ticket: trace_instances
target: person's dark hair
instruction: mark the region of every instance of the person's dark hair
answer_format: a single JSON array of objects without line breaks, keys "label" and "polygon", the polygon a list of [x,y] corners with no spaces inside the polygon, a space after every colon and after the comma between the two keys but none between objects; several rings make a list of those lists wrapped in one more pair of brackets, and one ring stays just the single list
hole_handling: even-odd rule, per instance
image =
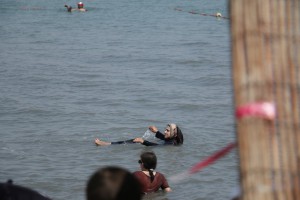
[{"label": "person's dark hair", "polygon": [[177,133],[175,137],[175,145],[179,145],[183,144],[184,139],[183,136],[181,129],[177,126]]},{"label": "person's dark hair", "polygon": [[113,166],[109,166],[104,168],[98,169],[90,178],[87,183],[86,192],[86,200],[127,200],[139,200],[142,198],[141,191],[141,187],[137,179],[127,170],[119,167]]},{"label": "person's dark hair", "polygon": [[140,157],[144,167],[146,169],[149,171],[149,176],[150,174],[151,183],[154,179],[154,176],[153,171],[156,167],[157,163],[157,158],[154,152],[148,151],[150,152],[143,152]]},{"label": "person's dark hair", "polygon": [[49,200],[51,199],[42,195],[36,191],[32,190],[32,189],[17,185],[14,185],[12,180],[9,180],[5,183],[0,183],[0,199],[3,200],[21,200],[19,199],[26,200]]}]

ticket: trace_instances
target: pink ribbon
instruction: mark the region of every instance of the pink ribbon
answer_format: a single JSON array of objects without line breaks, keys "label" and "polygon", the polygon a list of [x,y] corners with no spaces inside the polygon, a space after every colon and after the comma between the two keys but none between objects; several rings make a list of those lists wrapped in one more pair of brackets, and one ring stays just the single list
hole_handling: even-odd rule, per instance
[{"label": "pink ribbon", "polygon": [[273,120],[275,117],[275,107],[274,103],[268,102],[259,102],[255,103],[251,103],[247,104],[241,106],[236,109],[236,117],[240,119],[241,118],[249,116],[265,118],[266,119]]},{"label": "pink ribbon", "polygon": [[227,145],[227,146],[220,150],[215,153],[204,160],[196,164],[191,168],[189,170],[189,174],[191,174],[195,173],[199,171],[203,168],[211,164],[217,160],[224,156],[228,153],[235,147],[236,147],[236,143],[231,143]]},{"label": "pink ribbon", "polygon": [[227,154],[234,148],[236,147],[236,143],[230,143],[225,147],[221,149],[215,153],[208,157],[202,161],[199,162],[194,165],[188,170],[181,173],[173,176],[169,178],[170,181],[175,182],[179,182],[189,177],[193,174],[199,171],[204,168],[213,163]]}]

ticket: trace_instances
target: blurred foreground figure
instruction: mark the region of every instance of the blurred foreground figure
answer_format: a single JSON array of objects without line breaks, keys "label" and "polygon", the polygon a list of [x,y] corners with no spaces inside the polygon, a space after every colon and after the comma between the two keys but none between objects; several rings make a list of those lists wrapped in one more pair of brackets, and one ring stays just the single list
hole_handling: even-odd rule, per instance
[{"label": "blurred foreground figure", "polygon": [[124,169],[119,167],[110,166],[98,170],[91,176],[87,183],[86,194],[86,199],[89,200],[141,200],[142,196],[141,187],[138,181],[133,175],[133,174],[128,171]]},{"label": "blurred foreground figure", "polygon": [[0,183],[0,199],[3,200],[51,200],[50,198],[46,197],[31,189],[16,185],[14,185],[12,180],[9,180],[5,183]]}]

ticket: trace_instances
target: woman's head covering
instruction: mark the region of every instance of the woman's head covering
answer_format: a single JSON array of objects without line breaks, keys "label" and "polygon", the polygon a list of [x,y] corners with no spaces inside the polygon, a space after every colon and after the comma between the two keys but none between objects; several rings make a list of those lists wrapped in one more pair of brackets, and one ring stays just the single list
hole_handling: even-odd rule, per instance
[{"label": "woman's head covering", "polygon": [[177,126],[177,127],[176,131],[177,129],[177,134],[175,138],[176,140],[176,144],[178,145],[183,144],[184,139],[183,136],[183,135],[180,128]]},{"label": "woman's head covering", "polygon": [[175,124],[173,123],[167,125],[170,127],[170,138],[174,138],[175,145],[178,145],[183,144],[183,135],[180,128]]},{"label": "woman's head covering", "polygon": [[167,125],[170,127],[170,138],[174,138],[177,134],[177,129],[175,128],[177,128],[176,124],[172,123]]}]

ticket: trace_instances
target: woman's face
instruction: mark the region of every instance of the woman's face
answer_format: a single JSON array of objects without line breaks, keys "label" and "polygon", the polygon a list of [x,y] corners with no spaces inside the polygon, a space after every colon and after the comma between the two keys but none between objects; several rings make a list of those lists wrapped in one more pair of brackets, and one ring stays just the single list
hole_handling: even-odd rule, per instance
[{"label": "woman's face", "polygon": [[170,138],[171,134],[170,136],[170,131],[171,127],[169,126],[167,126],[164,133],[165,133],[165,138]]}]

